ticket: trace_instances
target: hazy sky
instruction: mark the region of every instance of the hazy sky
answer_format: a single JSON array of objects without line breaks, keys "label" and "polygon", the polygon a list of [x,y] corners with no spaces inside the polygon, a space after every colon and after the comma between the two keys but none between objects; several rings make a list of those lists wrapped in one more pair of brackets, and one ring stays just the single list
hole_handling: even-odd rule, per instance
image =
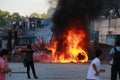
[{"label": "hazy sky", "polygon": [[47,11],[50,6],[48,2],[48,0],[0,0],[0,9],[5,11],[9,11],[10,13],[17,12],[21,15],[26,16],[24,15],[28,15],[33,12],[40,13],[40,14],[45,12],[46,14],[47,12]]}]

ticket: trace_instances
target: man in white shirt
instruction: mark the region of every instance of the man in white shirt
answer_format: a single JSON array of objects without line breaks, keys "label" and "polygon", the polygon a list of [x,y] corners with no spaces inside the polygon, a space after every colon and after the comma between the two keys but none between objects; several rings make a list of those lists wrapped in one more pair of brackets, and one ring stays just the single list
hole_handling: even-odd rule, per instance
[{"label": "man in white shirt", "polygon": [[87,80],[100,80],[99,75],[100,72],[105,72],[105,69],[100,69],[100,60],[102,56],[102,51],[100,50],[96,50],[96,53],[95,51],[96,58],[93,59],[89,67],[89,69],[87,75]]}]

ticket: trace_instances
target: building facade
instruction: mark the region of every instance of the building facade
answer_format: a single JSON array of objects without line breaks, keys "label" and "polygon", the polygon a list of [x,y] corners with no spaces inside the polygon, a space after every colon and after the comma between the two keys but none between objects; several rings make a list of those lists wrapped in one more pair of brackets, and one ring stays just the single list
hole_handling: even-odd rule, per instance
[{"label": "building facade", "polygon": [[94,23],[94,31],[99,32],[99,40],[98,38],[99,42],[99,43],[103,43],[107,44],[114,45],[115,40],[116,36],[120,36],[120,18],[115,18],[117,19],[103,19],[95,20]]}]

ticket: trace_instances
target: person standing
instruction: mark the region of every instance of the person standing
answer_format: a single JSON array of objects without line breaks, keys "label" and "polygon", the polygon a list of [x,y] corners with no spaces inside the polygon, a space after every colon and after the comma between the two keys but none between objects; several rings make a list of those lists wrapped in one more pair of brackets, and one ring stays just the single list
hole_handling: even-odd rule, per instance
[{"label": "person standing", "polygon": [[117,80],[117,74],[119,74],[119,80],[120,78],[120,37],[116,37],[115,46],[110,50],[110,54],[113,58],[113,61],[111,69],[111,80]]},{"label": "person standing", "polygon": [[6,49],[2,49],[1,51],[0,58],[0,80],[7,80],[5,78],[5,74],[11,72],[11,70],[8,65],[8,59],[7,61],[9,53],[8,52]]},{"label": "person standing", "polygon": [[100,65],[100,60],[102,57],[102,51],[100,50],[96,50],[95,52],[95,56],[96,56],[92,61],[89,67],[87,75],[87,80],[100,80],[99,75],[100,72],[105,72],[105,69],[100,69],[101,63]]},{"label": "person standing", "polygon": [[30,76],[30,67],[31,67],[33,75],[35,79],[39,79],[38,78],[36,75],[35,69],[34,66],[33,55],[34,51],[29,43],[27,46],[27,50],[25,56],[26,65],[27,69],[27,73],[28,79],[32,78]]}]

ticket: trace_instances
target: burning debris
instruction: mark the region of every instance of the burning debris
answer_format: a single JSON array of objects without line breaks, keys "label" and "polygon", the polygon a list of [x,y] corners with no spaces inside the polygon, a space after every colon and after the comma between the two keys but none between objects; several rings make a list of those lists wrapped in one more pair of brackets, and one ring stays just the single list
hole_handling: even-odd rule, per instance
[{"label": "burning debris", "polygon": [[102,0],[58,0],[58,4],[56,8],[55,12],[52,19],[53,21],[53,25],[52,30],[54,37],[55,41],[54,39],[53,41],[49,47],[47,46],[48,49],[52,51],[53,61],[54,62],[86,62],[88,61],[88,57],[87,52],[86,50],[89,45],[89,32],[88,27],[91,20],[96,18],[100,13],[102,9]]}]

